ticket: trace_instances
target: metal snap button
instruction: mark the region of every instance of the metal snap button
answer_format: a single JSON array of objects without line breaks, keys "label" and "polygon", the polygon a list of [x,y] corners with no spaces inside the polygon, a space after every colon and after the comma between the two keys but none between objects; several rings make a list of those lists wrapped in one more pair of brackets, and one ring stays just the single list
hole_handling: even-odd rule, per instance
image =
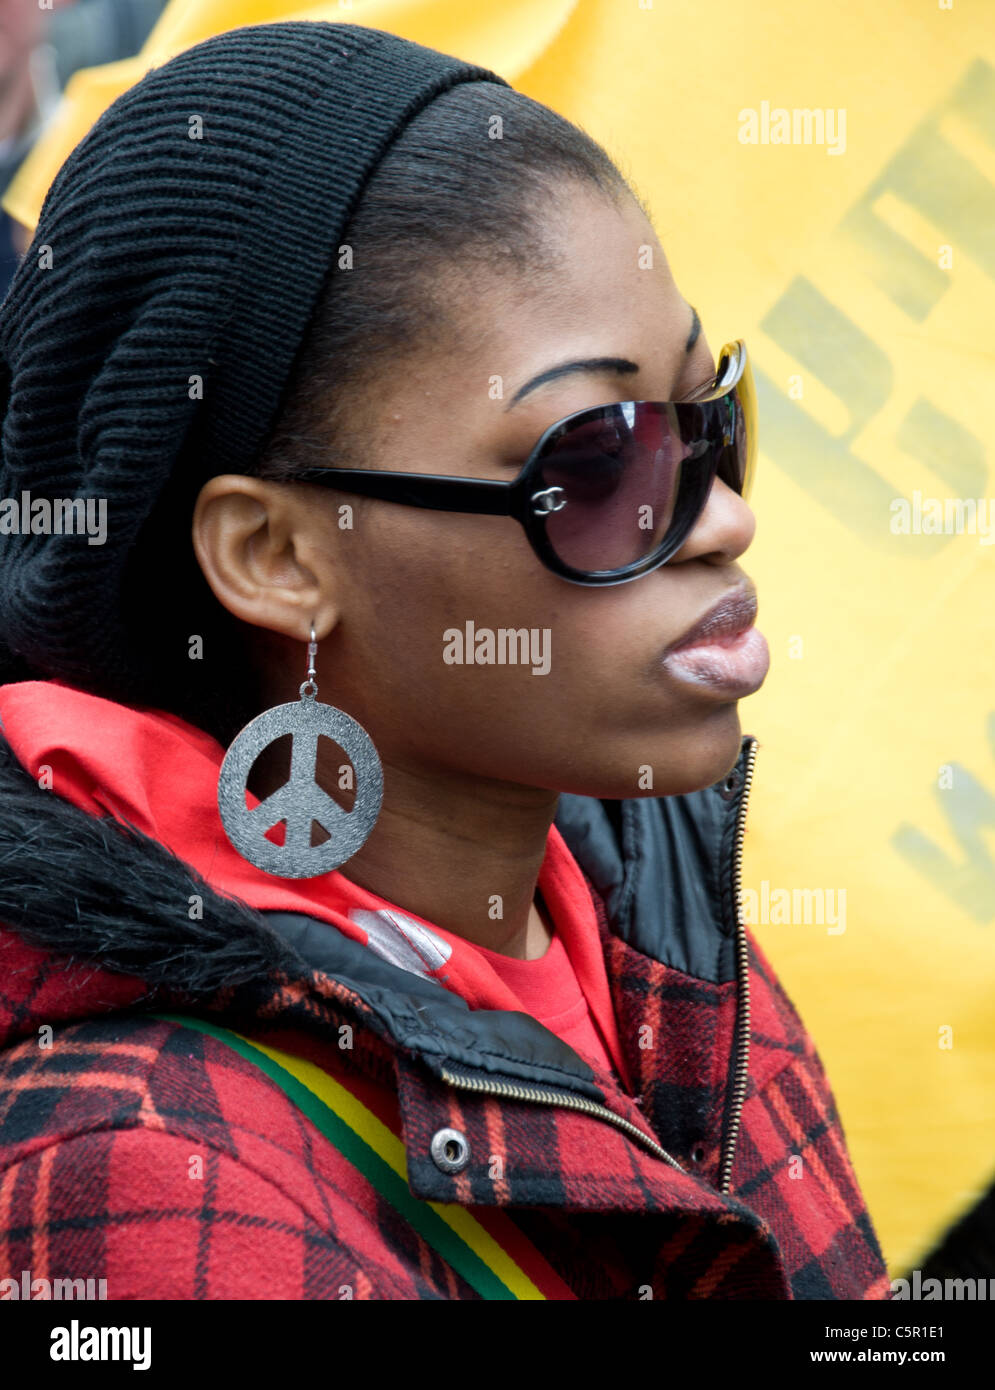
[{"label": "metal snap button", "polygon": [[734,768],[719,785],[720,793],[725,800],[731,800],[740,786],[741,776],[739,770]]},{"label": "metal snap button", "polygon": [[430,1150],[433,1160],[442,1171],[449,1173],[456,1173],[466,1167],[470,1158],[470,1146],[463,1132],[450,1128],[443,1128],[436,1132],[431,1141]]},{"label": "metal snap button", "polygon": [[697,1165],[704,1161],[706,1151],[702,1145],[698,1144],[692,1149],[690,1157],[693,1163]]}]

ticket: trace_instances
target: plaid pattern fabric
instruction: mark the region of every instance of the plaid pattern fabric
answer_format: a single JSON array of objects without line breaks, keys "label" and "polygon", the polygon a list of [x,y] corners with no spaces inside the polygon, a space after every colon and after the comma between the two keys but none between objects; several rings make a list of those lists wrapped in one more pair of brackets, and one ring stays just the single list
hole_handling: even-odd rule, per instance
[{"label": "plaid pattern fabric", "polygon": [[[819,1053],[750,929],[746,929],[750,958],[750,1054],[747,1087],[732,1176],[731,1194],[761,1215],[775,1233],[794,1298],[890,1298],[890,1285],[879,1245],[849,1157],[842,1125]],[[647,1024],[655,1032],[653,1047],[628,1051],[645,1112],[665,1148],[708,1183],[717,1185],[736,1004],[736,983],[714,984],[691,977],[636,952],[610,932],[601,901],[592,889],[623,1039],[634,1039]]]},{"label": "plaid pattern fabric", "polygon": [[[645,957],[611,934],[600,899],[595,898],[621,1036],[639,1080],[639,1098],[626,1097],[610,1073],[594,1070],[612,1112],[662,1144],[688,1171],[678,1172],[615,1124],[579,1110],[455,1089],[375,1027],[368,1007],[347,985],[324,974],[266,978],[223,992],[197,1012],[346,1078],[406,1144],[408,1182],[415,1197],[466,1206],[480,1222],[511,1223],[580,1298],[888,1298],[889,1278],[849,1160],[836,1108],[817,1052],[751,935],[751,1067],[730,1195],[715,1190],[735,1003],[735,984],[709,985]],[[140,1015],[136,980],[67,963],[3,931],[0,948],[0,1278],[105,1278],[108,1298],[472,1299],[480,1297],[258,1069],[212,1037]],[[473,1161],[457,1174],[443,1171],[432,1157],[432,1139],[444,1128],[458,1129],[468,1140]]]}]

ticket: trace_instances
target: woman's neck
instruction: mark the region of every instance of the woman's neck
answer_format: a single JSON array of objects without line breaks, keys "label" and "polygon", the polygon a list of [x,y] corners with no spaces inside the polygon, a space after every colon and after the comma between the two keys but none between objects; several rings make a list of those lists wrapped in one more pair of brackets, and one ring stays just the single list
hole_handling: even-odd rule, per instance
[{"label": "woman's neck", "polygon": [[431,775],[384,765],[385,797],[380,816],[367,842],[340,870],[347,879],[469,942],[517,959],[535,959],[546,953],[553,935],[548,915],[535,904],[536,886],[559,796],[553,791],[459,776]]}]

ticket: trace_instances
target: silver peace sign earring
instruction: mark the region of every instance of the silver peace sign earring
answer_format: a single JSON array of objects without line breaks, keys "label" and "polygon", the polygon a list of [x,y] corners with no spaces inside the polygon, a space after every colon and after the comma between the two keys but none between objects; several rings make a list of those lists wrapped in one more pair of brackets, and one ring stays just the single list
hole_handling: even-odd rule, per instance
[{"label": "silver peace sign earring", "polygon": [[[233,847],[250,863],[272,875],[290,878],[312,878],[331,872],[355,854],[366,841],[380,814],[383,790],[383,771],[375,746],[364,728],[340,709],[316,701],[315,663],[317,643],[313,625],[309,639],[307,678],[300,688],[300,700],[273,707],[249,722],[230,746],[221,766],[218,785],[218,806],[224,830]],[[343,749],[355,771],[356,793],[353,810],[346,812],[316,784],[318,735],[327,736]],[[251,769],[263,750],[289,733],[293,738],[289,781],[253,809],[246,806],[246,788]],[[268,839],[265,832],[282,821],[285,825],[285,843],[279,846]],[[330,836],[322,844],[312,845],[312,823],[316,823]]]}]

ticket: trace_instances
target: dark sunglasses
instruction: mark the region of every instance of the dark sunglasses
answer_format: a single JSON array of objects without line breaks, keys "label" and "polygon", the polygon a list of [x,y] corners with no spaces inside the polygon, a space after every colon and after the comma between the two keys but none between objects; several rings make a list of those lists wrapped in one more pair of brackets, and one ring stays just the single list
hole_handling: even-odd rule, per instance
[{"label": "dark sunglasses", "polygon": [[444,511],[509,516],[520,522],[537,557],[549,570],[572,582],[586,585],[619,584],[659,568],[682,547],[703,511],[716,476],[746,500],[751,490],[757,455],[755,385],[743,339],[722,348],[716,375],[678,402],[631,401],[586,408],[547,427],[513,482],[449,476],[354,469],[309,469],[290,479],[406,505]]}]

